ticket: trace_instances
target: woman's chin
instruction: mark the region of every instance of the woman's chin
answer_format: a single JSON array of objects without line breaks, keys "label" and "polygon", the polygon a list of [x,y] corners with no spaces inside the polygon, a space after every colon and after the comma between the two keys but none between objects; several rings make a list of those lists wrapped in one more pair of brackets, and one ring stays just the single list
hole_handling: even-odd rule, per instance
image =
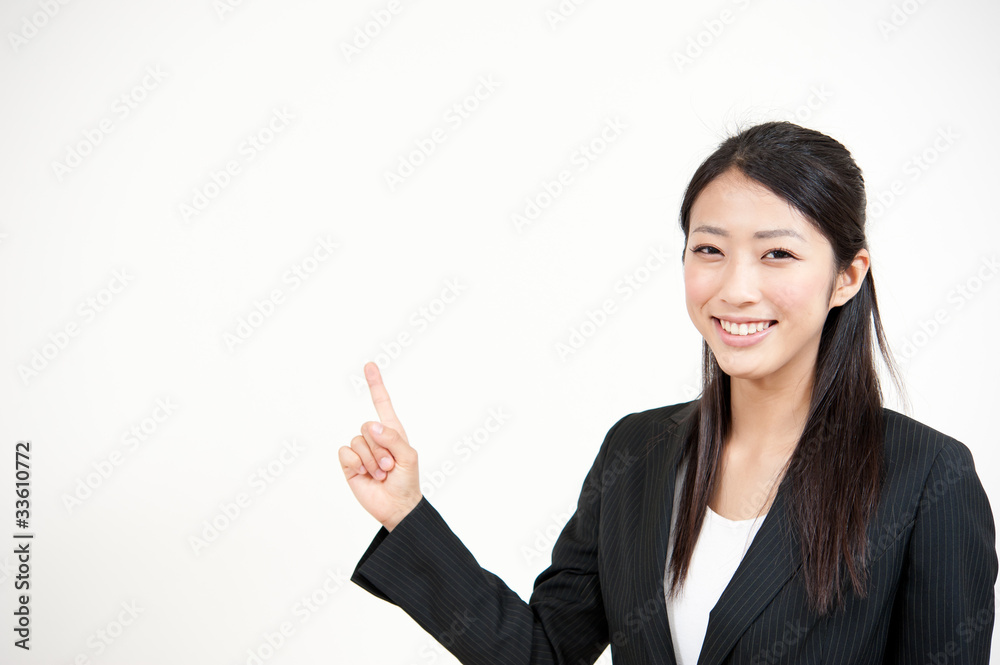
[{"label": "woman's chin", "polygon": [[732,379],[758,380],[766,377],[769,372],[755,364],[736,362],[728,362],[724,359],[719,359],[717,355],[716,359],[722,371]]}]

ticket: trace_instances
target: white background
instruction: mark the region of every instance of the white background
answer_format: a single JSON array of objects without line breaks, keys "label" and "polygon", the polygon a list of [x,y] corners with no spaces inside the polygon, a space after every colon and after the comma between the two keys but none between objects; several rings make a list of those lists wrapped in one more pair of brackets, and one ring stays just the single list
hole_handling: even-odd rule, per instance
[{"label": "white background", "polygon": [[[363,364],[378,357],[397,411],[418,451],[429,498],[482,564],[527,599],[608,428],[625,414],[691,399],[698,393],[701,339],[684,310],[678,206],[693,169],[728,133],[757,121],[786,118],[828,133],[849,146],[870,187],[869,240],[882,315],[910,391],[911,416],[966,443],[994,505],[1000,505],[995,428],[998,312],[996,178],[1000,6],[987,0],[940,2],[742,0],[692,3],[586,1],[559,15],[558,2],[403,1],[384,28],[372,22],[388,2],[215,2],[211,0],[50,2],[11,0],[0,11],[0,166],[1,444],[0,485],[0,613],[12,624],[13,444],[32,440],[32,651],[24,654],[4,627],[0,661],[36,663],[246,663],[253,649],[273,663],[456,663],[404,613],[346,581],[379,526],[352,498],[336,455],[375,413],[360,377]],[[573,180],[525,227],[511,221],[565,168]],[[556,350],[609,297],[618,309],[569,356]],[[445,137],[401,183],[385,179],[439,128]],[[472,455],[455,446],[485,424],[492,408],[510,416]],[[608,120],[624,128],[582,171],[578,149],[597,138]],[[265,641],[284,621],[295,630],[273,654]],[[250,315],[277,288],[284,297],[265,318]],[[221,511],[242,492],[249,501],[232,520]],[[646,280],[627,297],[615,287],[627,275]],[[124,602],[142,611],[119,633]],[[314,593],[321,601],[303,622],[301,599]],[[122,435],[135,426],[148,432],[133,446]],[[196,549],[212,520],[225,527]],[[438,300],[450,282],[460,285],[451,303]],[[645,272],[646,261],[659,251],[670,259]],[[454,104],[476,107],[457,123]],[[293,268],[311,269],[303,282],[287,276]],[[98,651],[99,630],[117,635]],[[232,344],[242,319],[251,334]],[[275,474],[267,485],[257,470],[270,465]],[[386,353],[402,332],[410,343]],[[418,328],[422,307],[437,313]],[[886,405],[904,410],[891,391]]]}]

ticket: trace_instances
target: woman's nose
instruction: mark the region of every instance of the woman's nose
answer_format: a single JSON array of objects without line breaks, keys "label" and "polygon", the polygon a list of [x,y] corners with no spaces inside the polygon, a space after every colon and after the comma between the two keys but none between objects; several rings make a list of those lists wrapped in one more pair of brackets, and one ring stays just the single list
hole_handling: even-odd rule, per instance
[{"label": "woman's nose", "polygon": [[738,260],[730,260],[720,275],[721,282],[718,295],[720,299],[733,306],[741,306],[759,301],[760,293],[755,267],[746,261]]}]

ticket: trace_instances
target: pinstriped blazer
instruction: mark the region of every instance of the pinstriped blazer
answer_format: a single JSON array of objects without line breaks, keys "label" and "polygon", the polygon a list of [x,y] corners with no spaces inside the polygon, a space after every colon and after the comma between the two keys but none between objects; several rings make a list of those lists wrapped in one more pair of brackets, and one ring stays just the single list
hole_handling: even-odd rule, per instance
[{"label": "pinstriped blazer", "polygon": [[[672,664],[676,662],[664,600],[664,576],[676,473],[695,401],[628,414],[610,428],[585,479],[576,510],[553,545],[551,565],[538,576],[527,604],[493,573],[484,570],[425,497],[391,532],[381,528],[358,563],[351,580],[378,597],[399,606],[464,664],[515,665],[541,664],[590,665],[610,645],[614,664]],[[993,513],[967,446],[894,410],[884,409],[886,479],[879,506],[868,531],[871,556],[868,595],[861,599],[846,585],[846,605],[821,619],[809,609],[802,578],[798,538],[789,527],[786,482],[781,483],[764,522],[710,615],[698,665],[806,663],[844,664],[988,664],[994,617],[994,586],[998,569]]]}]

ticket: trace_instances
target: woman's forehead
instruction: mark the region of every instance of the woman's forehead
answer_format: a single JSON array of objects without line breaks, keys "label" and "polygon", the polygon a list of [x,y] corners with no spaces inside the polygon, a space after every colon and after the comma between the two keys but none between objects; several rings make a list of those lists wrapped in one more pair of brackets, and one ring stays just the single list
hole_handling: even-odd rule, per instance
[{"label": "woman's forehead", "polygon": [[791,204],[763,188],[713,188],[709,185],[698,197],[692,207],[689,220],[689,234],[702,234],[725,238],[757,240],[772,240],[776,239],[803,242],[815,242],[820,234],[814,223]]}]

